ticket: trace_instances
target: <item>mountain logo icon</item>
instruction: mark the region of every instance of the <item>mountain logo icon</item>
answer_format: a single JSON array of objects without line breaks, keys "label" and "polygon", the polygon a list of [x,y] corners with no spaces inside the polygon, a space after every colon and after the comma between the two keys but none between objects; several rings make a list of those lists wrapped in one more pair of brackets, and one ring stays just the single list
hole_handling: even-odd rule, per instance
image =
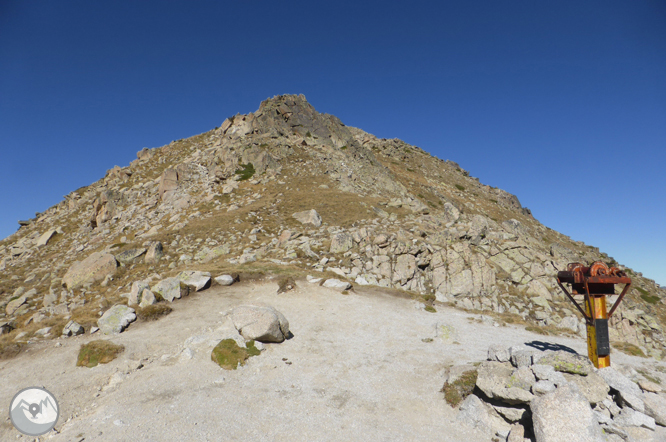
[{"label": "mountain logo icon", "polygon": [[12,423],[17,430],[26,435],[33,436],[39,436],[45,434],[54,428],[59,416],[59,407],[56,399],[50,392],[43,388],[39,387],[30,387],[19,391],[14,397],[10,405],[10,416]]}]

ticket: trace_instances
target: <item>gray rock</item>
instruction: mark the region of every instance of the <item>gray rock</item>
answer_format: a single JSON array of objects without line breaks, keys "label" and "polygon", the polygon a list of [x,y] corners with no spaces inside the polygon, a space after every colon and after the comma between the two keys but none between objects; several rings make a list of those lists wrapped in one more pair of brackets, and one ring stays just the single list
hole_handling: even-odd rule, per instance
[{"label": "gray rock", "polygon": [[71,289],[78,287],[86,283],[91,282],[101,281],[105,279],[107,275],[113,275],[117,268],[117,262],[114,256],[108,253],[100,252],[94,252],[82,261],[73,263],[62,278],[62,283],[66,288]]},{"label": "gray rock", "polygon": [[115,305],[104,313],[101,318],[97,322],[100,330],[105,334],[121,333],[128,325],[136,319],[135,310],[124,305]]},{"label": "gray rock", "polygon": [[511,428],[509,435],[507,439],[507,442],[524,442],[524,435],[525,431],[523,426],[518,424],[513,424]]},{"label": "gray rock", "polygon": [[152,291],[148,289],[144,289],[142,293],[141,302],[140,300],[139,306],[142,308],[155,304],[157,302],[157,298],[156,297]]},{"label": "gray rock", "polygon": [[123,265],[131,264],[134,260],[143,255],[147,252],[147,248],[132,248],[134,249],[129,249],[121,252],[115,255],[116,260]]},{"label": "gray rock", "polygon": [[164,255],[163,246],[160,241],[153,241],[148,247],[144,260],[145,263],[152,264],[157,263]]},{"label": "gray rock", "polygon": [[229,286],[233,284],[234,280],[233,276],[229,275],[221,275],[213,279],[220,285],[225,286]]},{"label": "gray rock", "polygon": [[510,431],[510,426],[487,404],[486,404],[473,394],[467,397],[460,405],[457,421],[476,429],[485,433],[490,437],[494,436],[497,431]]},{"label": "gray rock", "polygon": [[228,255],[231,251],[230,246],[226,244],[210,249],[206,248],[202,250],[195,255],[195,260],[205,263],[209,262],[221,256]]},{"label": "gray rock", "polygon": [[180,279],[176,277],[172,277],[160,281],[150,289],[152,292],[158,294],[163,299],[169,302],[173,302],[174,299],[178,299],[189,294],[190,289],[187,285],[182,283]]},{"label": "gray rock", "polygon": [[575,383],[579,388],[581,392],[588,400],[592,406],[603,401],[608,395],[610,388],[603,379],[598,374],[591,372],[586,376],[572,375],[567,373],[563,375],[567,381]]},{"label": "gray rock", "polygon": [[193,291],[200,291],[210,286],[211,275],[209,272],[193,271],[182,271],[178,276],[179,279]]},{"label": "gray rock", "polygon": [[527,391],[531,391],[532,386],[537,382],[533,373],[529,367],[523,366],[513,371],[512,375],[509,379],[509,383],[508,386],[517,387],[523,389]]},{"label": "gray rock", "polygon": [[532,387],[532,393],[536,395],[540,396],[555,390],[557,388],[553,382],[546,380],[538,380]]},{"label": "gray rock", "polygon": [[583,396],[575,385],[565,384],[554,391],[534,399],[530,405],[532,414],[535,438],[539,442],[599,442],[603,440],[602,433],[587,399]]},{"label": "gray rock", "polygon": [[487,359],[488,361],[507,362],[510,360],[510,354],[508,348],[502,345],[494,344],[489,347]]},{"label": "gray rock", "polygon": [[234,325],[238,331],[245,339],[263,342],[283,342],[289,335],[289,324],[286,318],[278,311],[274,308],[269,306],[261,306],[245,305],[233,309],[230,315]]},{"label": "gray rock", "polygon": [[540,358],[538,362],[542,365],[551,365],[557,371],[561,372],[586,376],[593,370],[593,366],[589,359],[580,355],[564,351],[549,351],[546,355]]},{"label": "gray rock", "polygon": [[142,302],[142,295],[145,290],[149,290],[149,284],[144,281],[135,281],[132,285],[130,294],[128,298],[128,305],[139,304]]},{"label": "gray rock", "polygon": [[647,392],[649,393],[644,393],[643,398],[645,409],[645,414],[655,419],[656,423],[662,426],[666,426],[666,399],[661,395],[654,393]]},{"label": "gray rock", "polygon": [[6,305],[5,310],[5,311],[8,317],[14,314],[22,305],[26,304],[28,297],[24,295],[18,298],[11,301]]},{"label": "gray rock", "polygon": [[631,408],[623,408],[620,414],[613,419],[613,422],[617,425],[623,427],[643,427],[654,431],[656,428],[655,419],[643,413],[636,411]]},{"label": "gray rock", "polygon": [[353,240],[352,235],[346,232],[341,232],[331,236],[330,253],[336,254],[346,252],[352,248],[353,244]]},{"label": "gray rock", "polygon": [[336,279],[327,279],[322,285],[323,287],[332,288],[340,290],[347,290],[352,287],[351,283],[347,282],[348,281],[343,281]]},{"label": "gray rock", "polygon": [[316,227],[320,227],[322,223],[322,220],[319,214],[313,209],[301,212],[294,213],[292,216],[294,218],[298,221],[303,224],[310,224]]},{"label": "gray rock", "polygon": [[81,335],[85,333],[84,327],[77,323],[71,320],[64,326],[62,333],[63,336]]},{"label": "gray rock", "polygon": [[640,389],[636,384],[620,373],[611,367],[608,367],[597,370],[597,374],[609,385],[611,389],[617,392],[622,402],[637,411],[643,413],[645,412],[645,408],[643,400],[643,395]]},{"label": "gray rock", "polygon": [[529,403],[534,397],[530,392],[513,384],[518,384],[517,380],[512,378],[514,370],[509,364],[496,362],[489,362],[487,361],[480,364],[478,371],[478,375],[476,385],[488,398],[501,400],[512,405],[524,403]]},{"label": "gray rock", "polygon": [[50,229],[43,233],[39,238],[36,243],[36,246],[40,247],[43,246],[47,245],[51,238],[58,232],[54,229]]},{"label": "gray rock", "polygon": [[513,423],[520,421],[523,417],[527,411],[527,408],[521,407],[509,407],[497,405],[492,405],[495,410],[496,411],[505,418],[508,422]]},{"label": "gray rock", "polygon": [[528,367],[532,365],[533,359],[533,352],[528,350],[519,349],[515,349],[515,347],[511,347],[510,352],[511,356],[510,357],[511,364],[515,367],[519,368],[522,367]]},{"label": "gray rock", "polygon": [[0,323],[0,335],[6,334],[13,330],[13,329],[12,325],[8,322],[7,321],[3,321],[1,322]]}]

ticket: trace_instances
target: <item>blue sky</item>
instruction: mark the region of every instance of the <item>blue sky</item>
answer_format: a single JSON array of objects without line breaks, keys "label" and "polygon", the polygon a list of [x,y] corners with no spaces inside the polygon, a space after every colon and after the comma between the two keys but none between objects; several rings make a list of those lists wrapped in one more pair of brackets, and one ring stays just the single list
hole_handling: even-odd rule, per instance
[{"label": "blue sky", "polygon": [[265,98],[284,93],[303,93],[319,111],[337,115],[345,123],[385,138],[398,137],[441,158],[455,161],[484,183],[511,191],[543,224],[599,249],[666,286],[666,4],[662,1],[514,1],[308,2],[132,1],[0,0],[0,189],[0,238],[17,231],[17,220],[29,218],[62,200],[64,194],[100,179],[116,164],[126,166],[142,147],[155,147],[217,127],[229,115],[254,111]]}]

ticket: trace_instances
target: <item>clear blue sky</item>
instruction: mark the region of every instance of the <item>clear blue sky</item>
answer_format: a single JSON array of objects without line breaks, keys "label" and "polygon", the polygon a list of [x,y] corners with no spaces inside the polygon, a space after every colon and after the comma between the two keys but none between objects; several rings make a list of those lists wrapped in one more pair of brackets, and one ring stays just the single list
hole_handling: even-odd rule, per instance
[{"label": "clear blue sky", "polygon": [[229,115],[254,111],[265,98],[284,93],[303,93],[318,110],[336,115],[344,122],[385,138],[400,138],[441,158],[455,161],[484,183],[511,191],[546,225],[605,252],[666,286],[666,3],[662,1],[410,1],[269,2],[265,1],[134,1],[0,0],[0,238],[15,232],[18,222],[57,203],[70,191],[98,180],[114,165],[126,166],[142,147],[155,147],[217,127]]}]

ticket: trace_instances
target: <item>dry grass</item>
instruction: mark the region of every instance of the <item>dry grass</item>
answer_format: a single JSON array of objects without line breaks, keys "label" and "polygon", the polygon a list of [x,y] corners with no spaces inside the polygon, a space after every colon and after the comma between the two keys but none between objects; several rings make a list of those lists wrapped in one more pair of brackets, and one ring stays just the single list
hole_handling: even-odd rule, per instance
[{"label": "dry grass", "polygon": [[14,342],[15,332],[11,332],[0,337],[0,360],[4,360],[13,358],[20,354],[24,347],[24,343]]},{"label": "dry grass", "polygon": [[629,355],[636,356],[644,358],[647,358],[643,351],[637,346],[633,344],[625,342],[611,342],[612,347],[624,353]]},{"label": "dry grass", "polygon": [[90,368],[94,367],[100,363],[105,364],[115,359],[118,355],[124,351],[124,346],[115,344],[109,341],[103,340],[95,340],[81,346],[77,360],[76,366],[84,366]]},{"label": "dry grass", "polygon": [[283,276],[278,279],[278,288],[277,293],[283,293],[292,290],[297,287],[293,277],[289,276]]},{"label": "dry grass", "polygon": [[465,398],[471,394],[475,387],[478,373],[476,370],[465,371],[457,380],[452,383],[446,382],[440,391],[444,393],[444,397],[448,404],[454,407],[458,406]]},{"label": "dry grass", "polygon": [[171,313],[173,310],[168,304],[159,303],[136,309],[136,314],[138,319],[144,321],[154,321],[159,319]]}]

